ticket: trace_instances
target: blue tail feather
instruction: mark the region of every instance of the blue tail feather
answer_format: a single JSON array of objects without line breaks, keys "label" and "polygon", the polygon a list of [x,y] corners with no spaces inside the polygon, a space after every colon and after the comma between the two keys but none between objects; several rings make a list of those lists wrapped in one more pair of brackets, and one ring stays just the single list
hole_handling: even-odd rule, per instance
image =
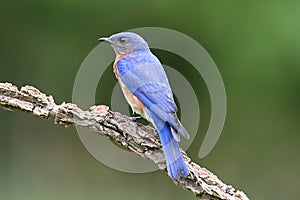
[{"label": "blue tail feather", "polygon": [[169,124],[165,123],[161,130],[157,131],[159,132],[159,136],[162,144],[166,162],[167,166],[168,173],[171,178],[176,179],[180,177],[181,176],[187,177],[189,175],[189,171],[180,151],[178,143],[175,139],[172,134],[171,129]]}]

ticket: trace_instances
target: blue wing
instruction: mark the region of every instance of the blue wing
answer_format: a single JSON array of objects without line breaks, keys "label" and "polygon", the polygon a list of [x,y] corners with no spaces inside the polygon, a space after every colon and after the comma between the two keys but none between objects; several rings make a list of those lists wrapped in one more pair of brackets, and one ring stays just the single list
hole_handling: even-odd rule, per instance
[{"label": "blue wing", "polygon": [[[147,53],[131,54],[123,57],[116,64],[120,78],[124,84],[135,96],[141,100],[148,109],[164,121],[168,122],[175,130],[175,132],[181,134],[187,138],[189,137],[186,131],[181,124],[176,115],[177,108],[173,98],[173,94],[170,87],[167,77],[163,68],[161,64],[157,58],[150,52],[145,52]],[[174,137],[179,141],[179,135],[174,134]]]}]

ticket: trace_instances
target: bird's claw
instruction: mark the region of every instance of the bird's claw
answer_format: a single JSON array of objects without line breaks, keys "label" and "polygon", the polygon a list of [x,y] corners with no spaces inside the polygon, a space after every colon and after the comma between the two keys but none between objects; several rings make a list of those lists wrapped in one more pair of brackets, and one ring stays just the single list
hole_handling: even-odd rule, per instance
[{"label": "bird's claw", "polygon": [[138,119],[142,119],[142,117],[140,116],[135,116],[133,117],[129,117],[129,119],[133,121],[137,121]]}]

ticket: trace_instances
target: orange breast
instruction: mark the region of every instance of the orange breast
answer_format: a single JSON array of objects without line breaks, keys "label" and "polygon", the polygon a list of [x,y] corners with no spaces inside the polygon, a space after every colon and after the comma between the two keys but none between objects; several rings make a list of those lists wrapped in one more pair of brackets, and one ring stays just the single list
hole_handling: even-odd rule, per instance
[{"label": "orange breast", "polygon": [[127,101],[131,107],[133,111],[139,114],[148,120],[147,114],[146,113],[144,104],[134,95],[132,94],[128,88],[124,85],[119,76],[117,67],[116,65],[119,60],[124,56],[133,53],[131,52],[128,53],[120,54],[115,55],[117,56],[113,65],[113,71],[116,77],[117,78],[123,93]]},{"label": "orange breast", "polygon": [[145,111],[145,107],[143,103],[134,95],[129,90],[122,82],[119,78],[119,83],[121,87],[123,93],[127,101],[131,107],[133,111],[139,114],[144,117],[146,113]]},{"label": "orange breast", "polygon": [[125,56],[129,54],[133,54],[133,52],[118,53],[116,51],[116,56],[113,66],[113,71],[117,79],[119,80],[119,77],[117,67],[116,65],[119,60],[124,56]]}]

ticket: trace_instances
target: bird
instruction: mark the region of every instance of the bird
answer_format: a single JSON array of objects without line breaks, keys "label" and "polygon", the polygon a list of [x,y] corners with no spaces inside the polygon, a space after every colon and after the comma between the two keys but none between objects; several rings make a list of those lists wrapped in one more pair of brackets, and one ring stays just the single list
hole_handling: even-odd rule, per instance
[{"label": "bird", "polygon": [[183,126],[177,116],[177,107],[174,100],[173,95],[167,76],[161,63],[157,57],[152,53],[146,41],[138,34],[131,32],[121,32],[112,35],[109,37],[102,37],[97,40],[105,42],[111,45],[116,55],[113,67],[113,71],[118,81],[123,93],[133,112],[139,114],[153,125],[157,131],[161,142],[166,163],[168,175],[173,179],[177,179],[181,177],[186,177],[190,174],[187,165],[184,160],[179,147],[180,135],[189,140],[189,134]]}]

